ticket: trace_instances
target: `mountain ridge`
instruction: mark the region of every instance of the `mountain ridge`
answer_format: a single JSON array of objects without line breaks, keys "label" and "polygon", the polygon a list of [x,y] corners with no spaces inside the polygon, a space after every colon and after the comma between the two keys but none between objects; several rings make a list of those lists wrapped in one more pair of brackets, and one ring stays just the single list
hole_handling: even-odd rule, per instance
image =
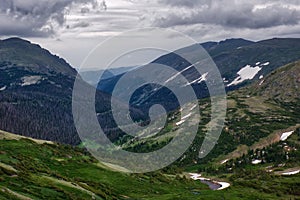
[{"label": "mountain ridge", "polygon": [[[269,74],[274,70],[282,66],[295,61],[300,60],[300,39],[296,38],[274,38],[271,39],[255,42],[239,39],[231,39],[216,43],[206,43],[206,49],[217,66],[223,79],[226,91],[231,91],[250,84]],[[206,85],[204,81],[193,81],[195,80],[199,80],[200,74],[192,67],[191,69],[191,64],[176,54],[177,51],[183,54],[187,54],[190,56],[198,56],[194,55],[199,44],[193,45],[162,56],[151,62],[153,63],[162,64],[170,67],[178,71],[182,71],[182,75],[186,77],[192,84],[191,84],[196,94],[199,99],[208,97],[209,93]],[[145,94],[138,92],[135,95],[133,102],[134,105],[142,105],[145,101],[149,105],[159,104],[161,102],[169,102],[168,111],[176,109],[178,105],[171,103],[177,100],[172,97],[171,91],[158,91],[154,93],[158,96],[155,99],[148,101],[149,97],[154,95],[152,91],[159,88],[148,87],[147,90],[144,90]],[[99,90],[111,94],[117,82],[124,74],[122,74],[99,82],[98,87]],[[205,80],[213,79],[209,73]]]},{"label": "mountain ridge", "polygon": [[8,62],[19,67],[26,67],[35,72],[35,71],[42,72],[47,74],[56,73],[61,73],[65,75],[74,77],[77,75],[77,71],[68,64],[64,59],[52,54],[47,50],[41,47],[40,45],[29,42],[31,41],[24,40],[20,38],[8,38],[10,39],[0,40],[0,62]]}]

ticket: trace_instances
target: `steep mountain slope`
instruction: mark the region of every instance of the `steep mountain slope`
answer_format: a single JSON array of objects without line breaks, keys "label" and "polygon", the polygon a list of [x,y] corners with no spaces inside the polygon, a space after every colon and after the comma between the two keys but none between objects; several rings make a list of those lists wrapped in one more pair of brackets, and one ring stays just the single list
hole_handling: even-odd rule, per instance
[{"label": "steep mountain slope", "polygon": [[257,95],[261,95],[267,98],[274,99],[272,100],[283,102],[295,102],[299,101],[300,97],[300,62],[296,62],[288,65],[272,72],[271,75],[260,81],[258,85],[258,86],[253,90],[257,92]]},{"label": "steep mountain slope", "polygon": [[[279,68],[263,79],[229,94],[229,105],[228,116],[231,116],[231,123],[234,130],[239,129],[237,124],[243,125],[245,128],[250,125],[256,128],[256,130],[251,128],[249,134],[255,137],[254,133],[261,134],[265,136],[258,137],[255,142],[246,146],[254,145],[253,148],[261,148],[265,145],[270,145],[275,142],[279,142],[281,134],[285,132],[294,131],[300,126],[300,117],[299,113],[300,109],[300,99],[299,90],[300,84],[299,80],[300,74],[300,61],[295,62]],[[238,122],[234,123],[232,122],[237,116],[241,116]],[[247,123],[247,121],[251,122],[247,125],[242,123]],[[249,132],[245,130],[242,132],[246,133]],[[264,138],[263,140],[259,140],[259,138]],[[250,118],[253,120],[246,120]]]},{"label": "steep mountain slope", "polygon": [[[224,80],[224,85],[228,91],[234,90],[253,82],[266,76],[271,72],[281,66],[300,59],[300,39],[294,39],[290,38],[284,39],[276,38],[257,42],[253,42],[241,39],[232,39],[223,41],[218,43],[210,42],[202,44],[217,65]],[[181,52],[181,54],[185,54],[196,57],[195,52],[197,45],[193,45],[163,56],[152,62],[171,67],[179,71],[188,79],[196,92],[198,98],[203,98],[209,96],[207,87],[204,81],[194,81],[199,80],[200,76],[194,69],[189,67],[191,64],[176,54],[176,52]],[[147,106],[164,102],[168,102],[168,110],[174,110],[178,104],[172,103],[177,101],[169,90],[163,89],[158,90],[158,87],[148,86],[138,92],[136,92],[132,102],[133,105],[147,105]],[[111,93],[114,87],[122,75],[100,82],[98,86],[99,90]],[[208,73],[205,79],[209,80],[212,75]]]},{"label": "steep mountain slope", "polygon": [[43,49],[39,46],[18,38],[14,38],[6,40],[0,41],[0,89],[0,129],[24,135],[42,139],[57,141],[68,143],[78,143],[80,139],[76,136],[71,113],[71,101],[73,83],[77,74],[73,68],[62,59],[49,53],[47,50]]},{"label": "steep mountain slope", "polygon": [[[227,40],[211,45],[203,44],[203,46],[207,51],[215,62],[221,73],[222,77],[226,79],[228,84],[238,77],[238,72],[247,65],[251,65],[253,67],[258,66],[262,68],[260,72],[255,75],[253,80],[257,80],[261,75],[265,76],[275,69],[289,63],[296,61],[300,59],[300,39],[288,39],[290,38],[282,39],[275,38],[273,39],[256,42],[245,41],[240,39],[233,39]],[[154,61],[156,63],[165,64],[179,70],[181,70],[190,65],[181,58],[172,53],[161,57]],[[194,51],[194,46],[193,46],[178,50],[183,53],[193,55]],[[187,76],[194,70],[187,70],[185,75]],[[243,82],[238,85],[243,85]]]},{"label": "steep mountain slope", "polygon": [[[266,40],[257,42],[251,45],[244,46],[240,48],[235,49],[230,52],[223,53],[213,57],[214,60],[219,68],[221,72],[227,80],[231,81],[237,77],[236,74],[241,68],[247,65],[256,66],[260,66],[260,64],[264,64],[269,63],[268,65],[263,66],[260,72],[256,75],[254,80],[257,80],[261,75],[265,76],[277,68],[292,62],[299,60],[300,50],[300,39],[285,39],[273,38],[275,39]],[[258,61],[261,63],[257,65]]]},{"label": "steep mountain slope", "polygon": [[[21,39],[15,38],[0,41],[0,129],[31,137],[76,145],[81,142],[77,134],[74,124],[72,112],[72,91],[77,72],[65,61],[37,45]],[[96,101],[95,107],[99,120],[107,131],[108,134],[115,135],[120,134],[121,130],[115,130],[115,125],[110,114],[110,95],[105,94],[98,91],[95,95]],[[89,90],[90,86],[82,81],[81,84],[85,90]]]}]

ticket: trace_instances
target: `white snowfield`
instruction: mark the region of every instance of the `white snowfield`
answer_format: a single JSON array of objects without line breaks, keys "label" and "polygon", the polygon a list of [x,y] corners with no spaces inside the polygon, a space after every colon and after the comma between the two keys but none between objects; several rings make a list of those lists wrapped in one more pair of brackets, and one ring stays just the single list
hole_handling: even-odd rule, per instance
[{"label": "white snowfield", "polygon": [[291,132],[286,132],[282,134],[280,140],[283,141],[287,140],[289,136],[290,137],[294,132],[295,131],[289,131]]},{"label": "white snowfield", "polygon": [[200,180],[200,181],[204,180],[205,181],[210,181],[212,182],[220,185],[220,188],[216,189],[218,190],[222,190],[227,188],[230,187],[230,183],[224,182],[220,182],[214,181],[210,179],[202,177],[202,175],[200,174],[194,173],[190,173],[191,179],[196,180]]},{"label": "white snowfield", "polygon": [[280,175],[294,175],[300,173],[300,170],[296,170],[296,171],[289,172],[285,172]]},{"label": "white snowfield", "polygon": [[227,85],[227,87],[234,86],[232,85],[237,85],[245,81],[246,80],[251,80],[257,75],[260,70],[261,72],[262,67],[258,66],[254,67],[252,67],[249,65],[247,65],[238,72],[236,73],[239,75],[234,81]]}]

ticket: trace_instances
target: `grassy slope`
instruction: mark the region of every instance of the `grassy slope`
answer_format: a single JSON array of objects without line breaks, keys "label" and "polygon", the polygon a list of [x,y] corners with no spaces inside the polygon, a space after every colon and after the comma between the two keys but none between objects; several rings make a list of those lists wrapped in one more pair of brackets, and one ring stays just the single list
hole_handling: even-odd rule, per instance
[{"label": "grassy slope", "polygon": [[[40,144],[28,139],[13,140],[3,139],[0,142],[0,161],[11,168],[0,166],[0,199],[92,199],[90,198],[99,199],[218,199],[222,198],[227,199],[273,199],[277,198],[282,199],[287,198],[284,195],[287,187],[294,185],[299,181],[299,176],[284,178],[277,176],[271,181],[267,181],[259,178],[254,181],[250,179],[241,180],[228,189],[223,191],[211,191],[204,185],[196,181],[188,180],[179,176],[167,175],[160,172],[148,174],[126,174],[110,171],[104,168],[87,154],[78,148],[53,144]],[[270,187],[272,189],[276,188],[277,193],[273,193],[267,190]],[[273,181],[281,185],[272,185]],[[265,185],[261,190],[260,185]],[[256,182],[257,186],[253,186]],[[286,184],[283,188],[283,183]]]},{"label": "grassy slope", "polygon": [[207,189],[206,186],[196,182],[175,176],[167,176],[159,173],[140,175],[133,175],[114,172],[105,169],[91,157],[80,149],[67,146],[52,144],[40,144],[28,139],[13,140],[15,139],[4,139],[0,141],[0,161],[5,165],[0,165],[1,183],[0,197],[3,199],[15,196],[8,190],[29,198],[38,199],[89,199],[93,196],[97,199],[127,199],[126,197],[133,199],[139,199],[145,197],[145,199],[173,199],[177,197],[182,199],[189,199],[193,197],[192,189]]}]

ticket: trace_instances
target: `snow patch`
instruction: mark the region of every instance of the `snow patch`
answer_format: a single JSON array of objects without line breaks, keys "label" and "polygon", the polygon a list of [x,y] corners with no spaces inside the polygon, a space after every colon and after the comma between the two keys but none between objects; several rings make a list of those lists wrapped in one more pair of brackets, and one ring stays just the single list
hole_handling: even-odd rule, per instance
[{"label": "snow patch", "polygon": [[5,86],[1,88],[0,87],[0,91],[2,91],[6,90],[6,86]]},{"label": "snow patch", "polygon": [[184,123],[185,121],[186,120],[182,120],[178,122],[177,121],[176,126],[178,126]]},{"label": "snow patch", "polygon": [[200,80],[197,82],[199,83],[207,80],[208,72],[202,75]]},{"label": "snow patch", "polygon": [[224,83],[228,83],[230,81],[226,80],[226,79],[227,78],[223,78]]},{"label": "snow patch", "polygon": [[270,63],[271,62],[267,62],[261,65],[265,66],[268,66]]},{"label": "snow patch", "polygon": [[198,105],[194,105],[190,110],[191,111],[193,111],[197,106]]},{"label": "snow patch", "polygon": [[221,161],[221,164],[225,164],[226,163],[230,160],[228,159]]},{"label": "snow patch", "polygon": [[207,80],[207,78],[208,72],[204,74],[199,78],[185,85],[186,86],[191,85],[195,83],[200,83]]},{"label": "snow patch", "polygon": [[230,86],[239,84],[245,81],[246,80],[252,80],[262,68],[258,66],[254,67],[252,67],[249,65],[247,65],[238,72],[236,73],[239,75],[233,82],[226,86],[229,87],[230,87]]},{"label": "snow patch", "polygon": [[24,77],[21,79],[23,83],[21,84],[22,88],[24,86],[28,86],[33,85],[39,83],[39,81],[43,78],[40,76],[27,76],[25,77]]},{"label": "snow patch", "polygon": [[282,175],[294,175],[300,173],[300,170],[295,170],[297,171],[287,172],[282,173]]},{"label": "snow patch", "polygon": [[262,80],[259,84],[260,87],[264,82],[264,80]]},{"label": "snow patch", "polygon": [[253,159],[252,164],[256,165],[262,163],[262,160],[254,160]]},{"label": "snow patch", "polygon": [[190,172],[191,179],[195,180],[199,180],[204,179],[200,176],[203,176],[201,174],[191,173]]},{"label": "snow patch", "polygon": [[291,136],[292,135],[294,131],[289,131],[291,132],[286,132],[282,134],[280,140],[283,141],[287,140],[289,136]]},{"label": "snow patch", "polygon": [[261,64],[261,62],[257,62],[256,65],[257,66]]},{"label": "snow patch", "polygon": [[230,183],[224,182],[216,182],[222,186],[216,190],[222,190],[227,188],[230,187]]},{"label": "snow patch", "polygon": [[179,126],[185,122],[187,118],[189,118],[192,114],[193,113],[189,113],[189,114],[181,118],[181,121],[177,122],[176,125],[177,126]]},{"label": "snow patch", "polygon": [[262,74],[259,78],[259,79],[263,79],[264,77]]},{"label": "snow patch", "polygon": [[190,112],[189,114],[183,117],[182,116],[182,120],[184,120],[188,118],[192,115]]}]

